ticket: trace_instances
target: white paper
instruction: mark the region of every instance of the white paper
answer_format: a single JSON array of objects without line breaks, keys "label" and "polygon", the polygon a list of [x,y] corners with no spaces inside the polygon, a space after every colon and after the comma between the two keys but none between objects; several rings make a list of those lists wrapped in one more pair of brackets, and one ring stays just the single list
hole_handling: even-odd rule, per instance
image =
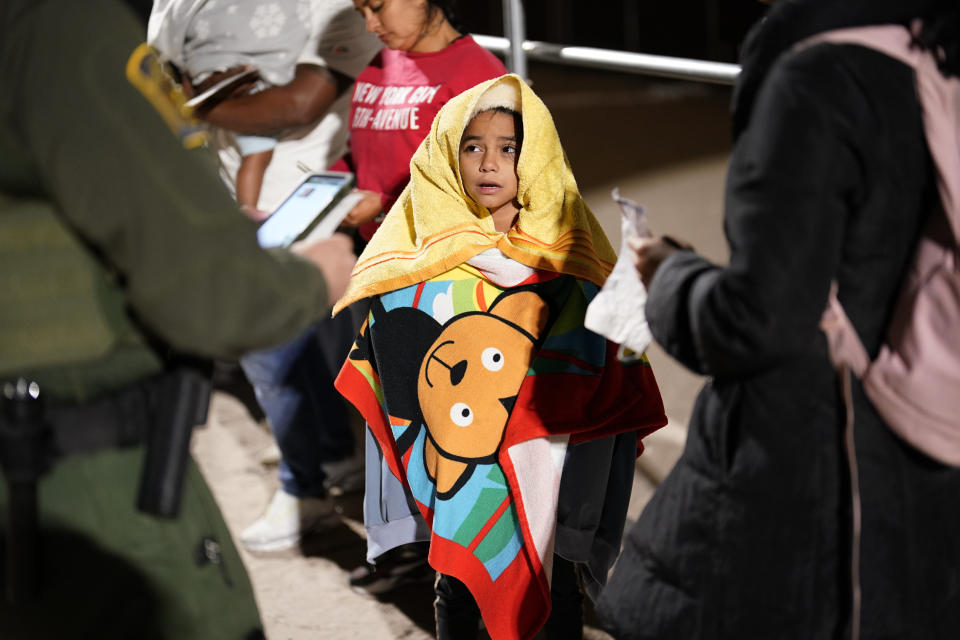
[{"label": "white paper", "polygon": [[627,244],[628,237],[651,237],[643,207],[629,199],[621,197],[618,189],[614,188],[611,195],[621,210],[621,243],[617,262],[601,290],[587,308],[585,320],[585,327],[620,345],[619,355],[623,360],[635,357],[644,352],[652,340],[652,335],[645,317],[644,306],[648,295],[634,266],[632,258],[633,253]]}]

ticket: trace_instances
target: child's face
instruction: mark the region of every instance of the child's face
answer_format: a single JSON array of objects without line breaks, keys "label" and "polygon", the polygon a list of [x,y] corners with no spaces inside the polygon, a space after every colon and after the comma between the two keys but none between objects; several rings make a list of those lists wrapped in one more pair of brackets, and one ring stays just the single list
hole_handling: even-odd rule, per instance
[{"label": "child's face", "polygon": [[492,215],[510,210],[514,215],[520,208],[515,202],[518,186],[516,167],[520,149],[517,142],[513,115],[495,111],[484,111],[474,117],[465,130],[460,145],[459,158],[461,175],[466,192],[479,204],[487,208]]}]

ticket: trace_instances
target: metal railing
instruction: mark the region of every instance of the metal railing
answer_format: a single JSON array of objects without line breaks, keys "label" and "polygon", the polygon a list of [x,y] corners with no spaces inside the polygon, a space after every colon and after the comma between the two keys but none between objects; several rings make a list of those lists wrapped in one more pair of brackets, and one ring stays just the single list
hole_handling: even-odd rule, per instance
[{"label": "metal railing", "polygon": [[506,56],[508,70],[528,80],[526,56],[546,62],[620,71],[686,80],[732,85],[740,70],[739,65],[699,60],[594,48],[569,46],[526,40],[524,14],[522,0],[502,0],[505,37],[474,35],[474,39],[482,46],[491,51]]},{"label": "metal railing", "polygon": [[534,59],[546,62],[620,71],[656,76],[726,85],[733,85],[741,66],[734,64],[586,47],[568,46],[536,41],[522,40],[521,48],[511,47],[511,41],[519,37],[514,29],[511,39],[485,35],[472,35],[478,44],[493,52],[506,56],[510,70],[522,77],[527,78],[525,57],[517,55],[519,51]]}]

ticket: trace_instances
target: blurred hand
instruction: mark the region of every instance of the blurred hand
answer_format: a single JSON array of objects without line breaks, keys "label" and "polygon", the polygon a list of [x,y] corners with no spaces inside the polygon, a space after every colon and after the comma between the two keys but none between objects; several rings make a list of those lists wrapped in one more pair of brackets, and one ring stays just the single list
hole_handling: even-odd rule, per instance
[{"label": "blurred hand", "polygon": [[355,190],[355,192],[363,194],[363,199],[359,201],[347,215],[344,219],[342,225],[355,227],[374,220],[382,210],[382,202],[380,194],[374,191],[362,190]]},{"label": "blurred hand", "polygon": [[668,236],[645,238],[631,237],[627,239],[628,246],[634,251],[633,261],[636,269],[645,287],[649,287],[656,272],[660,265],[666,258],[677,250],[693,248],[687,243],[678,241]]},{"label": "blurred hand", "polygon": [[291,251],[312,262],[321,270],[327,283],[328,291],[328,298],[331,306],[337,300],[346,292],[352,270],[356,262],[356,257],[353,250],[353,239],[346,235],[341,233],[336,233],[329,238],[313,242],[299,242],[291,246]]},{"label": "blurred hand", "polygon": [[197,95],[197,91],[192,82],[190,78],[185,73],[181,79],[180,85],[182,90],[184,94],[187,99],[191,99]]},{"label": "blurred hand", "polygon": [[271,215],[271,212],[262,210],[246,205],[241,204],[240,208],[243,214],[255,222],[262,222]]}]

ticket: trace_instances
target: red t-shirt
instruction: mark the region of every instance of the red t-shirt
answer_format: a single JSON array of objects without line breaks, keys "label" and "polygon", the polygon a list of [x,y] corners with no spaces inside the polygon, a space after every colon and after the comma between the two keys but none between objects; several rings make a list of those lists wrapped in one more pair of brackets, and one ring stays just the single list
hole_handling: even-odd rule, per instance
[{"label": "red t-shirt", "polygon": [[[409,161],[421,142],[427,135],[434,118],[442,106],[453,97],[483,81],[508,73],[501,61],[480,46],[469,36],[463,36],[438,52],[420,53],[383,49],[356,79],[349,116],[350,137],[349,141],[350,155],[334,165],[334,169],[355,171],[357,188],[381,193],[385,212],[396,201],[409,179]],[[371,238],[379,223],[368,223],[360,227],[360,235],[365,239]]]}]

